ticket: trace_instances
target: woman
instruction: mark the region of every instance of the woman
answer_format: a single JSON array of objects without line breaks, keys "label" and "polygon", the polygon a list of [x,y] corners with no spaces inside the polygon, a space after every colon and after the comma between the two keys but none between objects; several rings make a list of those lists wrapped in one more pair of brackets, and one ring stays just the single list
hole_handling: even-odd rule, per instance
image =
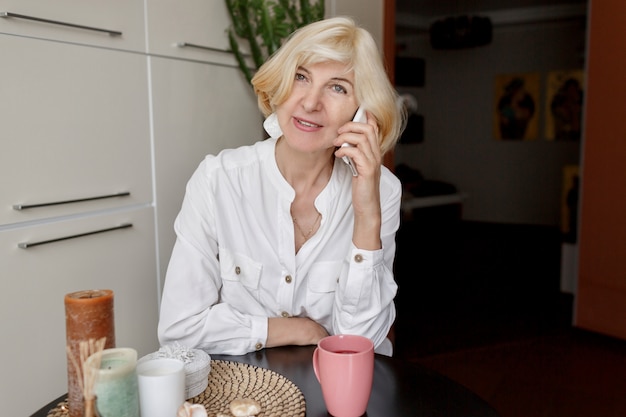
[{"label": "woman", "polygon": [[[381,163],[383,154],[394,146],[405,121],[396,104],[397,95],[387,78],[377,47],[370,34],[346,18],[331,18],[300,28],[259,70],[252,81],[271,138],[247,146],[207,156],[190,179],[181,210],[175,222],[177,239],[167,271],[158,330],[161,345],[176,342],[212,353],[241,354],[266,347],[315,344],[328,334],[347,333],[364,335],[373,340],[378,352],[391,355],[391,343],[385,338],[395,318],[394,298],[397,288],[392,271],[395,252],[395,234],[399,226],[401,184]],[[360,105],[368,111],[366,123],[350,122]],[[358,175],[354,176],[342,159],[345,155],[352,159]]]}]

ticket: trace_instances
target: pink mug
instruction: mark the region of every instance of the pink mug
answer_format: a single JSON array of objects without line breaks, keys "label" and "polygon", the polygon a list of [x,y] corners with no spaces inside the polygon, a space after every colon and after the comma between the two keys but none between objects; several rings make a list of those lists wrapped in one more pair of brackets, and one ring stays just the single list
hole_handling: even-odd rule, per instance
[{"label": "pink mug", "polygon": [[323,396],[328,412],[335,417],[358,417],[363,415],[366,411],[372,387],[374,367],[374,346],[372,341],[366,337],[355,335],[332,335],[321,339],[313,355],[313,366],[315,374],[321,386]]}]

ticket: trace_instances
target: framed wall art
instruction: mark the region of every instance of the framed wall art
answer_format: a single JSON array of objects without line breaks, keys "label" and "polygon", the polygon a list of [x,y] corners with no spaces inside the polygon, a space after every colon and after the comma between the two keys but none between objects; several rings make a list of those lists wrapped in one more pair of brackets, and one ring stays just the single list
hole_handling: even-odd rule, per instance
[{"label": "framed wall art", "polygon": [[581,137],[581,131],[583,100],[584,78],[584,74],[583,70],[572,70],[570,71],[553,71],[547,74],[546,85],[545,126],[545,137],[548,140],[567,141],[579,141]]},{"label": "framed wall art", "polygon": [[495,84],[494,109],[494,137],[499,140],[536,140],[538,136],[539,103],[541,78],[539,73],[523,73],[519,74],[496,75]]}]

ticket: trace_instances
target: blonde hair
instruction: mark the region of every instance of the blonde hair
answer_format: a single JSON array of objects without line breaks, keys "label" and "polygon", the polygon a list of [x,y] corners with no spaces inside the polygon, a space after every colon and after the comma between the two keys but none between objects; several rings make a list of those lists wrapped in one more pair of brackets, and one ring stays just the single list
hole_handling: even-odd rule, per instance
[{"label": "blonde hair", "polygon": [[259,108],[266,117],[289,97],[297,69],[301,66],[306,66],[326,62],[337,62],[347,65],[349,70],[354,70],[355,95],[358,103],[371,113],[376,120],[379,128],[379,143],[382,155],[393,148],[405,126],[406,116],[404,109],[398,105],[398,94],[391,84],[386,74],[382,59],[375,42],[369,32],[357,26],[352,19],[345,17],[335,17],[312,23],[295,31],[288,39],[259,69],[252,79],[252,84],[257,95]]}]

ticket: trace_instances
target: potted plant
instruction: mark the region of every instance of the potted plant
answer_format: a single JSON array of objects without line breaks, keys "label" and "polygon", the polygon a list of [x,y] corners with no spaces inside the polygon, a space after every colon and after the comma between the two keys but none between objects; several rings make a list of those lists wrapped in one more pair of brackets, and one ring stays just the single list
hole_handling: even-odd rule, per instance
[{"label": "potted plant", "polygon": [[[320,20],[324,17],[324,0],[225,0],[231,18],[232,24],[228,31],[230,48],[237,60],[240,69],[249,83],[254,73],[281,45],[284,40],[295,30],[309,23]],[[252,66],[251,66],[247,57],[251,58]]]}]

